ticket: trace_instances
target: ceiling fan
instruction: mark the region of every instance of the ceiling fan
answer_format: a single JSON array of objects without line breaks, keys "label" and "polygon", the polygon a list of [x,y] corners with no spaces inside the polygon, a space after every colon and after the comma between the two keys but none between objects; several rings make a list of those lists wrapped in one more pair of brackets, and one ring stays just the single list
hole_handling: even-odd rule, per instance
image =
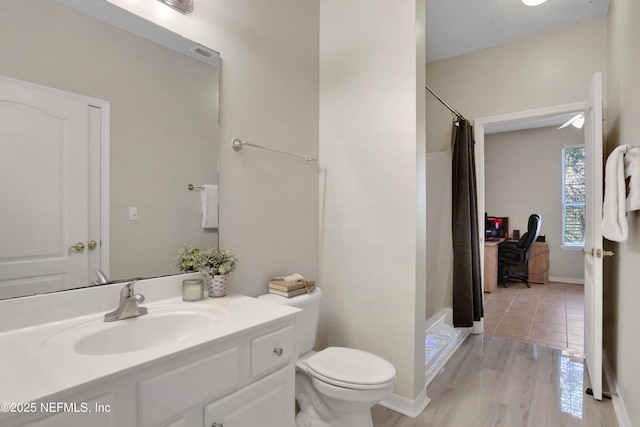
[{"label": "ceiling fan", "polygon": [[571,125],[579,129],[583,127],[585,119],[583,113],[578,113],[558,128],[558,129],[562,129],[567,127]]}]

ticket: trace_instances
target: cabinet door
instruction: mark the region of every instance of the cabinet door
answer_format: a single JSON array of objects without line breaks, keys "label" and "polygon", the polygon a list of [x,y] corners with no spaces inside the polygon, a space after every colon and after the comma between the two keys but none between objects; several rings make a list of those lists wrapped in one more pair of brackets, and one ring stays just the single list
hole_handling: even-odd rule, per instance
[{"label": "cabinet door", "polygon": [[205,406],[204,411],[204,427],[295,427],[295,421],[295,369],[293,365],[289,365],[274,373],[239,390],[230,395]]},{"label": "cabinet door", "polygon": [[42,406],[38,403],[39,412],[51,413],[55,414],[40,420],[19,425],[26,427],[84,427],[88,426],[95,427],[114,427],[119,424],[115,419],[115,408],[113,395],[109,393],[97,397],[79,401],[72,399],[61,401],[43,403]]},{"label": "cabinet door", "polygon": [[239,347],[233,347],[224,351],[202,359],[194,363],[190,363],[146,379],[138,384],[138,397],[139,423],[140,427],[146,427],[155,426],[185,412],[197,403],[206,402],[229,393],[237,388],[239,373]]},{"label": "cabinet door", "polygon": [[170,423],[171,424],[167,424],[166,427],[187,427],[188,423],[187,424],[187,419],[183,417]]}]

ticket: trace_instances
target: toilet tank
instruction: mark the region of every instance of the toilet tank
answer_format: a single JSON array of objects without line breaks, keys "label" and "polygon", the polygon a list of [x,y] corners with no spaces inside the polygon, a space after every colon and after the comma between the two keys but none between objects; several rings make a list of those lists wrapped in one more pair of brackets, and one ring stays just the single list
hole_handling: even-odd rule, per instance
[{"label": "toilet tank", "polygon": [[299,349],[299,355],[302,355],[312,350],[315,344],[319,314],[320,303],[322,296],[322,291],[317,287],[310,293],[288,298],[272,294],[265,294],[258,297],[261,300],[300,308],[303,311],[296,315],[296,339]]}]

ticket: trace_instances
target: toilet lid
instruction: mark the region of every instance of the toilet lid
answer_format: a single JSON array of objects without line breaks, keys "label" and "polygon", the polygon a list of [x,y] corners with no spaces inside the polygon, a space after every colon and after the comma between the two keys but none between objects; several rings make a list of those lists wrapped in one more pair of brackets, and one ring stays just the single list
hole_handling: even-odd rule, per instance
[{"label": "toilet lid", "polygon": [[352,388],[373,388],[386,385],[395,378],[396,371],[393,365],[381,357],[360,350],[338,347],[330,347],[315,354],[306,361],[309,373],[318,379],[338,386]]}]

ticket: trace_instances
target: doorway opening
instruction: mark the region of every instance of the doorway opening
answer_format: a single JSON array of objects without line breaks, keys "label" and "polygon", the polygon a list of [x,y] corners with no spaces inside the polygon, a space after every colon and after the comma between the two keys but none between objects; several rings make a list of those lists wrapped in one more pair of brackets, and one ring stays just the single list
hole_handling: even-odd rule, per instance
[{"label": "doorway opening", "polygon": [[[503,287],[501,282],[494,286],[485,286],[484,300],[485,304],[484,333],[569,351],[578,355],[584,355],[584,288],[580,280],[565,280],[561,277],[552,277],[550,281],[547,274],[544,279],[531,280],[531,288],[527,288],[524,284],[511,282],[507,288]],[[483,221],[486,211],[485,198],[492,183],[485,174],[493,171],[495,167],[485,155],[492,156],[491,151],[485,144],[485,135],[490,134],[553,127],[558,128],[577,113],[584,111],[585,103],[575,103],[551,107],[477,119],[474,124],[478,185],[478,211]],[[513,159],[513,180],[517,182],[518,161],[526,161],[527,155],[523,154],[519,160]],[[519,185],[526,189],[528,179],[523,179]],[[505,212],[487,212],[491,215],[505,215]],[[524,218],[532,212],[524,212],[518,213]],[[548,218],[547,221],[561,222],[557,218]],[[552,241],[544,244],[553,244],[554,250],[558,243]],[[543,215],[543,234],[545,232],[545,215]],[[513,192],[520,191],[514,182]],[[580,253],[580,269],[584,261]],[[562,187],[559,179],[555,185]],[[547,271],[549,263],[547,259],[546,264]],[[479,230],[484,230],[484,223]],[[536,180],[534,176],[528,180]],[[484,234],[480,239],[484,242]],[[484,252],[483,244],[480,251]],[[546,230],[550,229],[548,222]],[[578,253],[573,253],[574,259]]]}]

